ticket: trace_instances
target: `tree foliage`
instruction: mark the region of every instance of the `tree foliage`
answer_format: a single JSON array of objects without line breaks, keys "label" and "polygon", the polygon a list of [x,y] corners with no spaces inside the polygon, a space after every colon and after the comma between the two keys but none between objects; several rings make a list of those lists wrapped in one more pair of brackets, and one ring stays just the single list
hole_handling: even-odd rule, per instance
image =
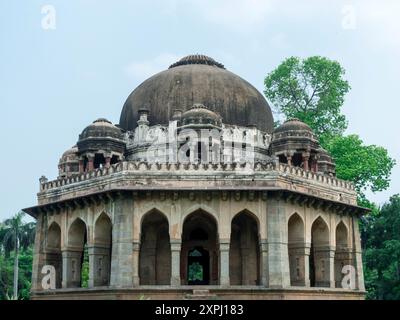
[{"label": "tree foliage", "polygon": [[337,136],[333,137],[326,143],[325,147],[331,154],[334,158],[336,163],[336,173],[339,178],[352,181],[355,187],[358,192],[360,201],[365,201],[364,191],[369,189],[373,192],[385,190],[389,187],[390,179],[390,174],[395,162],[388,154],[387,150],[382,147],[374,145],[365,145],[358,135],[349,135],[347,136]]},{"label": "tree foliage", "polygon": [[390,198],[389,202],[382,206],[378,213],[368,217],[368,223],[364,223],[365,228],[364,233],[364,258],[365,282],[368,293],[367,298],[372,299],[391,299],[400,300],[400,195],[395,195]]},{"label": "tree foliage", "polygon": [[349,91],[350,87],[347,81],[343,78],[345,71],[338,62],[330,60],[324,57],[314,56],[303,60],[297,57],[291,57],[282,62],[277,68],[267,75],[265,79],[265,94],[273,104],[275,113],[282,114],[289,118],[297,118],[311,126],[316,134],[321,137],[328,135],[335,135],[342,134],[347,126],[347,121],[340,111],[343,104],[345,95]]}]

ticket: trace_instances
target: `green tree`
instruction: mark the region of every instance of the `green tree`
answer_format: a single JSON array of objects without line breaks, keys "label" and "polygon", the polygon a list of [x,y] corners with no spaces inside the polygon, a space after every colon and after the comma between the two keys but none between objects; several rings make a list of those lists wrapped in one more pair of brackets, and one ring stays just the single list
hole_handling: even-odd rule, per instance
[{"label": "green tree", "polygon": [[336,171],[339,178],[352,181],[356,186],[359,196],[359,204],[371,208],[375,206],[365,198],[365,190],[369,189],[374,192],[384,190],[390,185],[390,174],[395,162],[383,147],[372,145],[365,145],[357,135],[344,136],[343,134],[347,126],[346,117],[340,112],[343,104],[345,95],[350,89],[348,82],[343,78],[345,71],[338,62],[323,57],[315,56],[302,60],[296,57],[290,57],[283,62],[265,78],[265,94],[274,105],[275,112],[280,114],[287,118],[297,118],[308,124],[319,137],[321,145],[330,152],[336,163]]},{"label": "green tree", "polygon": [[365,282],[368,293],[367,299],[381,299],[400,300],[400,195],[395,195],[390,198],[388,203],[384,204],[379,212],[371,217],[369,223],[365,224],[367,228],[364,253],[365,267]]},{"label": "green tree", "polygon": [[352,181],[354,184],[359,196],[359,203],[364,203],[367,207],[371,207],[364,194],[365,190],[369,189],[373,192],[383,191],[389,187],[390,179],[390,174],[395,162],[388,154],[387,150],[382,147],[374,145],[365,145],[358,135],[349,135],[347,136],[335,136],[326,142],[325,148],[329,151],[334,158],[336,163],[336,173],[339,178]]},{"label": "green tree", "polygon": [[338,62],[330,60],[324,57],[314,56],[303,60],[297,57],[291,57],[282,62],[277,68],[267,75],[265,79],[265,95],[273,104],[275,113],[282,114],[288,118],[297,118],[311,126],[316,134],[321,138],[334,135],[342,134],[347,127],[347,121],[340,111],[343,104],[345,95],[349,91],[350,87],[347,81],[343,78],[345,71]]},{"label": "green tree", "polygon": [[34,239],[35,223],[23,223],[24,212],[21,211],[13,217],[4,221],[0,240],[2,244],[6,259],[12,251],[14,253],[14,257],[13,298],[18,299],[18,274],[19,269],[18,265],[19,257],[19,252],[21,248],[26,249],[33,243]]}]

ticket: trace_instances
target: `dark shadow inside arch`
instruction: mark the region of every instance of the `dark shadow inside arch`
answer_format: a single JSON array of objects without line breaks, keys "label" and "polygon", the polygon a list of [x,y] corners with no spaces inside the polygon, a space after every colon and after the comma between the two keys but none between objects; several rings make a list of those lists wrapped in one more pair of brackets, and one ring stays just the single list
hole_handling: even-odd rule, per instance
[{"label": "dark shadow inside arch", "polygon": [[171,272],[171,254],[169,230],[169,226],[167,218],[160,212],[154,209],[143,217],[141,229],[141,242],[139,256],[139,269],[140,285],[166,285],[170,284]]},{"label": "dark shadow inside arch", "polygon": [[185,220],[183,225],[181,259],[181,278],[183,284],[192,285],[209,285],[218,284],[219,275],[218,272],[219,260],[217,221],[211,215],[202,210],[197,210],[189,215]]},{"label": "dark shadow inside arch", "polygon": [[259,235],[258,225],[256,220],[253,215],[245,211],[243,211],[235,216],[231,224],[231,233],[229,261],[230,285],[260,285],[260,258]]}]

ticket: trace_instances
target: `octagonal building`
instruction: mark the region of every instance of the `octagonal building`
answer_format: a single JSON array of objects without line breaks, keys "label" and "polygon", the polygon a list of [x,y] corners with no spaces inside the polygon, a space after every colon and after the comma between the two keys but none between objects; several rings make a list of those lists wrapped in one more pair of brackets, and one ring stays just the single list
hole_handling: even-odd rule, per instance
[{"label": "octagonal building", "polygon": [[119,125],[104,118],[98,119],[87,126],[62,156],[58,165],[59,175],[54,181],[41,176],[37,205],[24,210],[37,220],[32,279],[32,299],[281,299],[363,299],[365,294],[358,223],[360,217],[366,210],[357,206],[355,189],[352,183],[335,178],[335,161],[320,145],[317,137],[308,126],[297,119],[289,119],[275,130],[271,109],[262,94],[246,81],[228,70],[220,63],[205,55],[190,55],[173,64],[167,69],[147,79],[129,95],[122,109]]}]

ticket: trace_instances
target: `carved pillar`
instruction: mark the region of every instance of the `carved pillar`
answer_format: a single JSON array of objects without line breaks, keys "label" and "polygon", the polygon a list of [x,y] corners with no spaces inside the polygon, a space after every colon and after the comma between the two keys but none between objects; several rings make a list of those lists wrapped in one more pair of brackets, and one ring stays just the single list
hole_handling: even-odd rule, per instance
[{"label": "carved pillar", "polygon": [[328,287],[333,288],[335,287],[334,274],[334,263],[335,247],[329,246],[314,247],[314,257],[315,279],[315,287]]},{"label": "carved pillar", "polygon": [[291,286],[303,286],[308,287],[310,286],[309,273],[309,266],[310,246],[309,244],[305,244],[303,242],[299,243],[290,243],[288,246],[289,254],[290,274]]},{"label": "carved pillar", "polygon": [[109,285],[110,273],[110,248],[107,246],[102,246],[96,245],[98,246],[92,246],[88,247],[89,261],[89,287],[104,286]]},{"label": "carved pillar", "polygon": [[220,239],[219,247],[220,253],[220,285],[225,286],[229,286],[230,284],[229,271],[229,257],[230,239]]},{"label": "carved pillar", "polygon": [[289,261],[287,241],[286,228],[282,228],[282,226],[286,225],[286,216],[284,200],[277,195],[268,196],[267,209],[267,224],[268,246],[268,279],[270,288],[284,288],[290,285]]},{"label": "carved pillar", "polygon": [[88,155],[88,171],[90,171],[94,170],[94,155]]},{"label": "carved pillar", "polygon": [[109,155],[105,157],[105,167],[108,168],[110,167],[111,159],[111,155],[110,157]]},{"label": "carved pillar", "polygon": [[261,285],[264,286],[268,286],[269,279],[268,278],[268,244],[266,239],[261,239],[260,244],[260,269]]},{"label": "carved pillar", "polygon": [[180,271],[180,264],[181,244],[181,240],[179,239],[171,239],[171,282],[170,280],[171,286],[180,286],[181,284]]},{"label": "carved pillar", "polygon": [[133,245],[132,250],[133,248],[133,253],[132,257],[133,263],[133,286],[139,286],[140,282],[139,269],[139,260],[140,244],[141,246],[140,241],[133,241]]},{"label": "carved pillar", "polygon": [[358,218],[357,216],[354,216],[352,220],[354,235],[353,233],[354,254],[354,258],[356,275],[356,288],[361,291],[365,291],[365,289],[363,271],[362,256],[361,241],[359,229]]},{"label": "carved pillar", "polygon": [[62,270],[63,274],[62,279],[62,288],[73,288],[81,286],[81,262],[83,251],[81,250],[74,250],[70,249],[68,250],[63,250],[62,252],[63,266]]},{"label": "carved pillar", "polygon": [[310,154],[308,153],[304,153],[302,154],[303,168],[306,171],[310,170],[309,169],[309,162]]},{"label": "carved pillar", "polygon": [[84,161],[85,160],[81,159],[79,161],[79,173],[83,173],[85,169],[84,166]]}]

